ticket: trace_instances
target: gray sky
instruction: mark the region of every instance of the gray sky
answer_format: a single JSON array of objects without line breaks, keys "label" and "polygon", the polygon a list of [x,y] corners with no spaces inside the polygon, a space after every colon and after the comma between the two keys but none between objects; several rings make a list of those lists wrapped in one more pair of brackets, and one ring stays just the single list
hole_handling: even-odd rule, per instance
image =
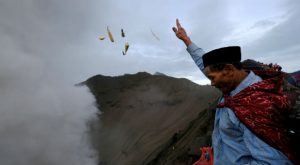
[{"label": "gray sky", "polygon": [[[183,44],[174,35],[171,29],[175,24],[175,18],[179,19],[194,42],[200,47],[207,51],[223,46],[234,45],[242,45],[243,59],[252,58],[267,63],[273,62],[282,65],[285,71],[299,70],[299,62],[295,57],[300,48],[299,43],[300,38],[298,32],[300,22],[297,18],[299,14],[299,2],[294,0],[247,0],[243,1],[231,0],[196,1],[187,3],[183,1],[135,0],[126,1],[120,0],[90,0],[86,1],[74,0],[31,0],[27,1],[9,0],[1,3],[1,63],[1,70],[6,70],[7,74],[12,71],[19,72],[26,67],[33,72],[39,72],[42,76],[55,73],[58,78],[63,77],[72,83],[82,81],[96,74],[111,75],[120,75],[142,71],[153,73],[160,72],[177,77],[185,77],[197,82],[205,79],[188,55]],[[106,31],[108,25],[115,38],[115,43],[111,43],[108,39]],[[122,55],[125,41],[129,41],[130,47],[126,56]],[[122,38],[120,34],[121,27],[125,30],[126,38]],[[151,29],[160,38],[159,42],[152,36]],[[104,41],[97,40],[99,36],[107,36]]]},{"label": "gray sky", "polygon": [[[89,148],[83,135],[86,130],[85,123],[96,111],[93,105],[94,100],[84,87],[76,89],[73,85],[97,74],[113,76],[127,74],[132,74],[142,71],[152,73],[159,72],[176,77],[184,77],[201,84],[209,83],[193,62],[186,51],[183,43],[176,38],[172,30],[177,17],[196,45],[207,51],[223,46],[238,45],[242,47],[243,59],[251,58],[266,63],[277,63],[281,65],[284,71],[291,72],[299,69],[300,35],[298,31],[300,27],[300,1],[292,0],[211,0],[194,1],[170,0],[85,0],[0,0],[0,60],[0,109],[0,159],[9,164],[32,164],[37,158],[41,158],[40,164],[76,164],[77,158],[86,164],[93,164],[93,151]],[[115,38],[114,44],[108,40],[106,30],[108,25]],[[123,56],[122,52],[126,40],[130,45],[127,55]],[[59,158],[60,151],[67,154],[68,159]],[[120,34],[121,27],[126,32],[126,38],[122,38]],[[159,41],[152,35],[151,30],[161,39]],[[19,154],[20,159],[7,159]],[[98,36],[106,36],[106,40],[100,41]],[[48,146],[49,150],[45,151],[44,147]]]}]

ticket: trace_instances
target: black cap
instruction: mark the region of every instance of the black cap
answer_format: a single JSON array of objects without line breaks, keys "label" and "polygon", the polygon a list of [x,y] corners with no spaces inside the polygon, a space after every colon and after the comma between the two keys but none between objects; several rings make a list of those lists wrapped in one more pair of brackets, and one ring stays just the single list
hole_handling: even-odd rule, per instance
[{"label": "black cap", "polygon": [[224,47],[217,49],[211,51],[206,53],[202,56],[204,67],[215,64],[229,63],[233,63],[240,62],[241,60],[241,48],[238,46],[227,46],[229,47]]}]

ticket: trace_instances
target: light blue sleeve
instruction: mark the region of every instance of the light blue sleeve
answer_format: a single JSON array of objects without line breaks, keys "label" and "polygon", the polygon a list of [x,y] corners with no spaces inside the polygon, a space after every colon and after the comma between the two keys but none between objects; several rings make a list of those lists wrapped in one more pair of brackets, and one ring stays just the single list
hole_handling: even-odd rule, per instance
[{"label": "light blue sleeve", "polygon": [[195,63],[202,72],[204,73],[204,67],[202,57],[205,52],[203,50],[193,43],[189,45],[188,44],[187,50],[189,54],[190,54]]}]

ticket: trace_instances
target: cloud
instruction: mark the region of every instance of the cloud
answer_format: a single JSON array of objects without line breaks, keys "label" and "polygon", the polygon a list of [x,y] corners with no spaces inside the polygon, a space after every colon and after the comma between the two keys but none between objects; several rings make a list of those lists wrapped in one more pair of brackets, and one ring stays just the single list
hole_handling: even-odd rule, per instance
[{"label": "cloud", "polygon": [[[1,22],[0,31],[1,37],[0,42],[1,46],[0,79],[0,102],[1,106],[0,111],[0,157],[1,163],[9,165],[22,164],[26,165],[39,164],[62,164],[96,164],[97,158],[94,150],[90,145],[89,140],[87,122],[93,119],[97,111],[94,105],[94,99],[86,88],[75,87],[74,84],[78,83],[70,74],[66,69],[64,64],[72,63],[72,59],[63,53],[73,52],[67,48],[74,48],[79,42],[72,42],[73,36],[63,29],[61,29],[53,22],[49,21],[49,16],[41,16],[40,10],[45,9],[36,1],[19,2],[17,1],[7,1],[1,2],[0,9],[0,16]],[[69,40],[72,46],[67,45]],[[67,60],[61,63],[56,61]],[[48,4],[50,8],[52,4]],[[57,60],[59,56],[61,59]]]},{"label": "cloud", "polygon": [[1,83],[0,88],[1,95],[0,98],[1,109],[0,122],[0,158],[2,163],[7,165],[22,164],[28,165],[33,164],[96,164],[97,158],[89,142],[89,138],[87,134],[87,121],[92,120],[96,112],[94,104],[94,99],[89,93],[86,88],[82,88],[76,87],[56,79],[52,76],[45,78],[38,75],[34,76],[34,79],[28,80],[20,75],[12,75],[6,83]]},{"label": "cloud", "polygon": [[295,6],[298,6],[297,9],[299,8],[299,4],[292,7],[289,7],[284,17],[285,20],[275,26],[263,35],[257,40],[250,44],[247,50],[247,55],[248,57],[252,56],[263,62],[270,63],[277,63],[283,66],[283,70],[290,72],[297,70],[299,70],[299,66],[297,60],[297,55],[300,51],[300,40],[297,31],[300,27],[300,21],[294,21],[298,18],[300,13],[299,10],[296,10]]}]

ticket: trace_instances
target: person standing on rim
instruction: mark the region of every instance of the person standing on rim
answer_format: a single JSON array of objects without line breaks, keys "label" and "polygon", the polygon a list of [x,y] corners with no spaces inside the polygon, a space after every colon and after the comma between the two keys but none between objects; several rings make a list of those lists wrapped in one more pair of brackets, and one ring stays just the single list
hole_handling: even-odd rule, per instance
[{"label": "person standing on rim", "polygon": [[228,165],[247,164],[254,165],[258,164],[283,165],[297,164],[294,153],[291,149],[290,142],[286,135],[287,131],[284,126],[281,112],[287,109],[287,98],[282,94],[278,85],[280,81],[280,76],[273,77],[269,79],[264,80],[253,72],[243,70],[241,62],[241,48],[238,46],[230,46],[216,49],[206,53],[200,48],[194,44],[187,34],[185,30],[180,24],[177,18],[176,25],[173,30],[177,37],[185,43],[188,52],[198,67],[211,82],[211,85],[217,88],[222,92],[222,96],[219,100],[215,115],[214,128],[212,136],[212,141],[214,153],[214,165]]}]

